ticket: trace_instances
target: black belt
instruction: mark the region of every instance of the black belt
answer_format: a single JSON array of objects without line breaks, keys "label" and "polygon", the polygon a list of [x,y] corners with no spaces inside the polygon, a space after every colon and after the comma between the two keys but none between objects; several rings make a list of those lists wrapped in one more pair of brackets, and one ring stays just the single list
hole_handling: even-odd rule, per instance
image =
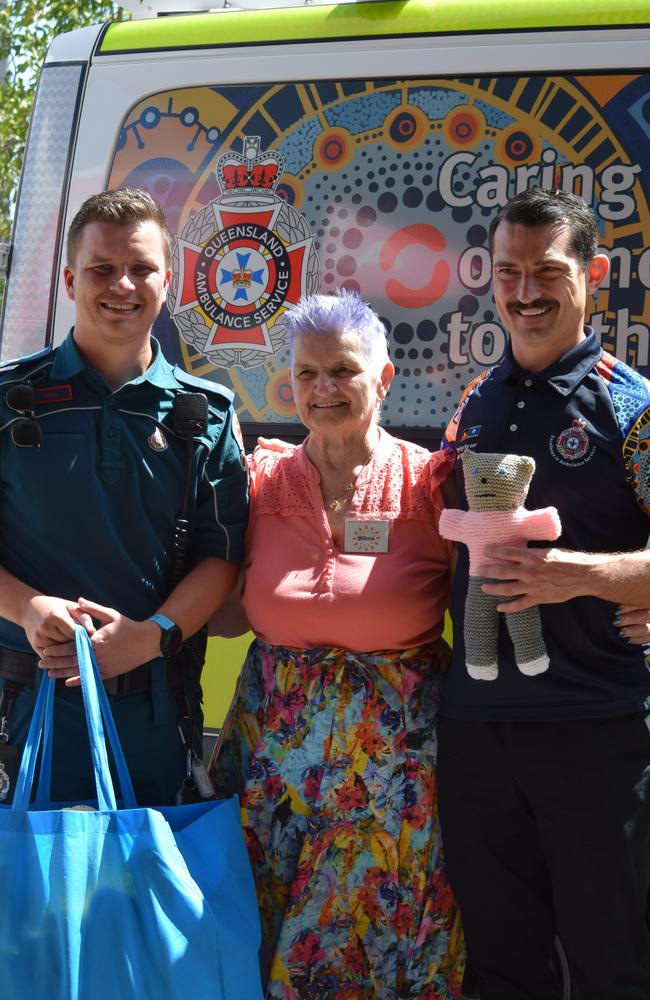
[{"label": "black belt", "polygon": [[[39,658],[36,654],[16,651],[0,647],[0,678],[4,679],[28,688],[34,688],[37,666]],[[152,660],[126,673],[104,680],[104,686],[110,695],[124,695],[149,691],[151,686],[151,667],[159,660]],[[182,685],[183,658],[182,653],[166,661],[166,682],[168,690],[175,690]]]}]

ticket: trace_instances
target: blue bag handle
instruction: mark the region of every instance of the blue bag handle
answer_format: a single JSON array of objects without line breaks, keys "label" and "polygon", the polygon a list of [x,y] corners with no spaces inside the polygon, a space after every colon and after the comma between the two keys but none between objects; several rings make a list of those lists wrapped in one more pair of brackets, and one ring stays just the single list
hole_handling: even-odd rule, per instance
[{"label": "blue bag handle", "polygon": [[[128,770],[109,704],[100,675],[89,636],[83,626],[77,625],[75,629],[75,641],[99,810],[112,811],[118,808],[106,748],[106,732],[112,752],[120,787],[122,803],[125,808],[136,808],[137,804]],[[55,680],[44,673],[39,689],[22,760],[12,808],[27,810],[33,784],[36,760],[40,743],[43,738],[43,751],[35,804],[39,808],[47,807],[50,801],[54,699]]]},{"label": "blue bag handle", "polygon": [[47,675],[43,675],[39,688],[22,756],[21,763],[13,798],[12,809],[19,810],[27,810],[33,784],[36,764],[42,736],[48,702],[52,703],[54,694],[54,682]]}]

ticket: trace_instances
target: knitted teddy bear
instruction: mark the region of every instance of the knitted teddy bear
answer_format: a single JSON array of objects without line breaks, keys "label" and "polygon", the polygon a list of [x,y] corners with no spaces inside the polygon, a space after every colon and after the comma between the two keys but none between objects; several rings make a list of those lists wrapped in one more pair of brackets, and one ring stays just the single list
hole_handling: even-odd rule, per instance
[{"label": "knitted teddy bear", "polygon": [[[534,460],[526,456],[478,453],[466,450],[461,457],[469,511],[445,509],[440,517],[440,532],[443,537],[464,543],[469,549],[469,579],[465,608],[464,631],[467,671],[476,680],[494,680],[498,675],[497,652],[498,615],[495,606],[508,598],[484,594],[481,585],[491,581],[477,575],[477,569],[485,561],[484,550],[488,544],[526,545],[530,539],[551,540],[560,536],[561,526],[557,510],[553,507],[529,511],[523,507],[535,468]],[[523,674],[532,676],[548,670],[549,661],[541,630],[541,623],[538,606],[504,615],[513,645],[517,666]]]}]

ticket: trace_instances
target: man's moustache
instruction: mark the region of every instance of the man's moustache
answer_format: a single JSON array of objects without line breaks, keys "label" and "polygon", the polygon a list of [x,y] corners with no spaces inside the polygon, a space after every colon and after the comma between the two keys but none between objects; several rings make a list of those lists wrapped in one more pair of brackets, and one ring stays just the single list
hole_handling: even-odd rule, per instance
[{"label": "man's moustache", "polygon": [[547,300],[537,300],[533,302],[524,303],[517,301],[513,302],[508,305],[508,310],[510,311],[532,309],[542,309],[553,306],[554,302]]}]

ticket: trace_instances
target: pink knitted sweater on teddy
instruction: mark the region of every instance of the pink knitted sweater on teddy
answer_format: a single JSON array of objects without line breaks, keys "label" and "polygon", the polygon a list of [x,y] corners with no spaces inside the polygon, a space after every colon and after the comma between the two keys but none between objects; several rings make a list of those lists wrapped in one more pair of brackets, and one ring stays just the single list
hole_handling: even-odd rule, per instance
[{"label": "pink knitted sweater on teddy", "polygon": [[470,562],[469,575],[478,576],[478,567],[486,561],[485,550],[488,545],[495,544],[520,545],[525,546],[528,540],[552,540],[558,538],[561,532],[561,525],[558,513],[554,507],[544,508],[532,511],[520,507],[513,510],[499,511],[466,511],[446,509],[441,514],[439,525],[440,534],[446,538],[461,542],[468,547]]}]

